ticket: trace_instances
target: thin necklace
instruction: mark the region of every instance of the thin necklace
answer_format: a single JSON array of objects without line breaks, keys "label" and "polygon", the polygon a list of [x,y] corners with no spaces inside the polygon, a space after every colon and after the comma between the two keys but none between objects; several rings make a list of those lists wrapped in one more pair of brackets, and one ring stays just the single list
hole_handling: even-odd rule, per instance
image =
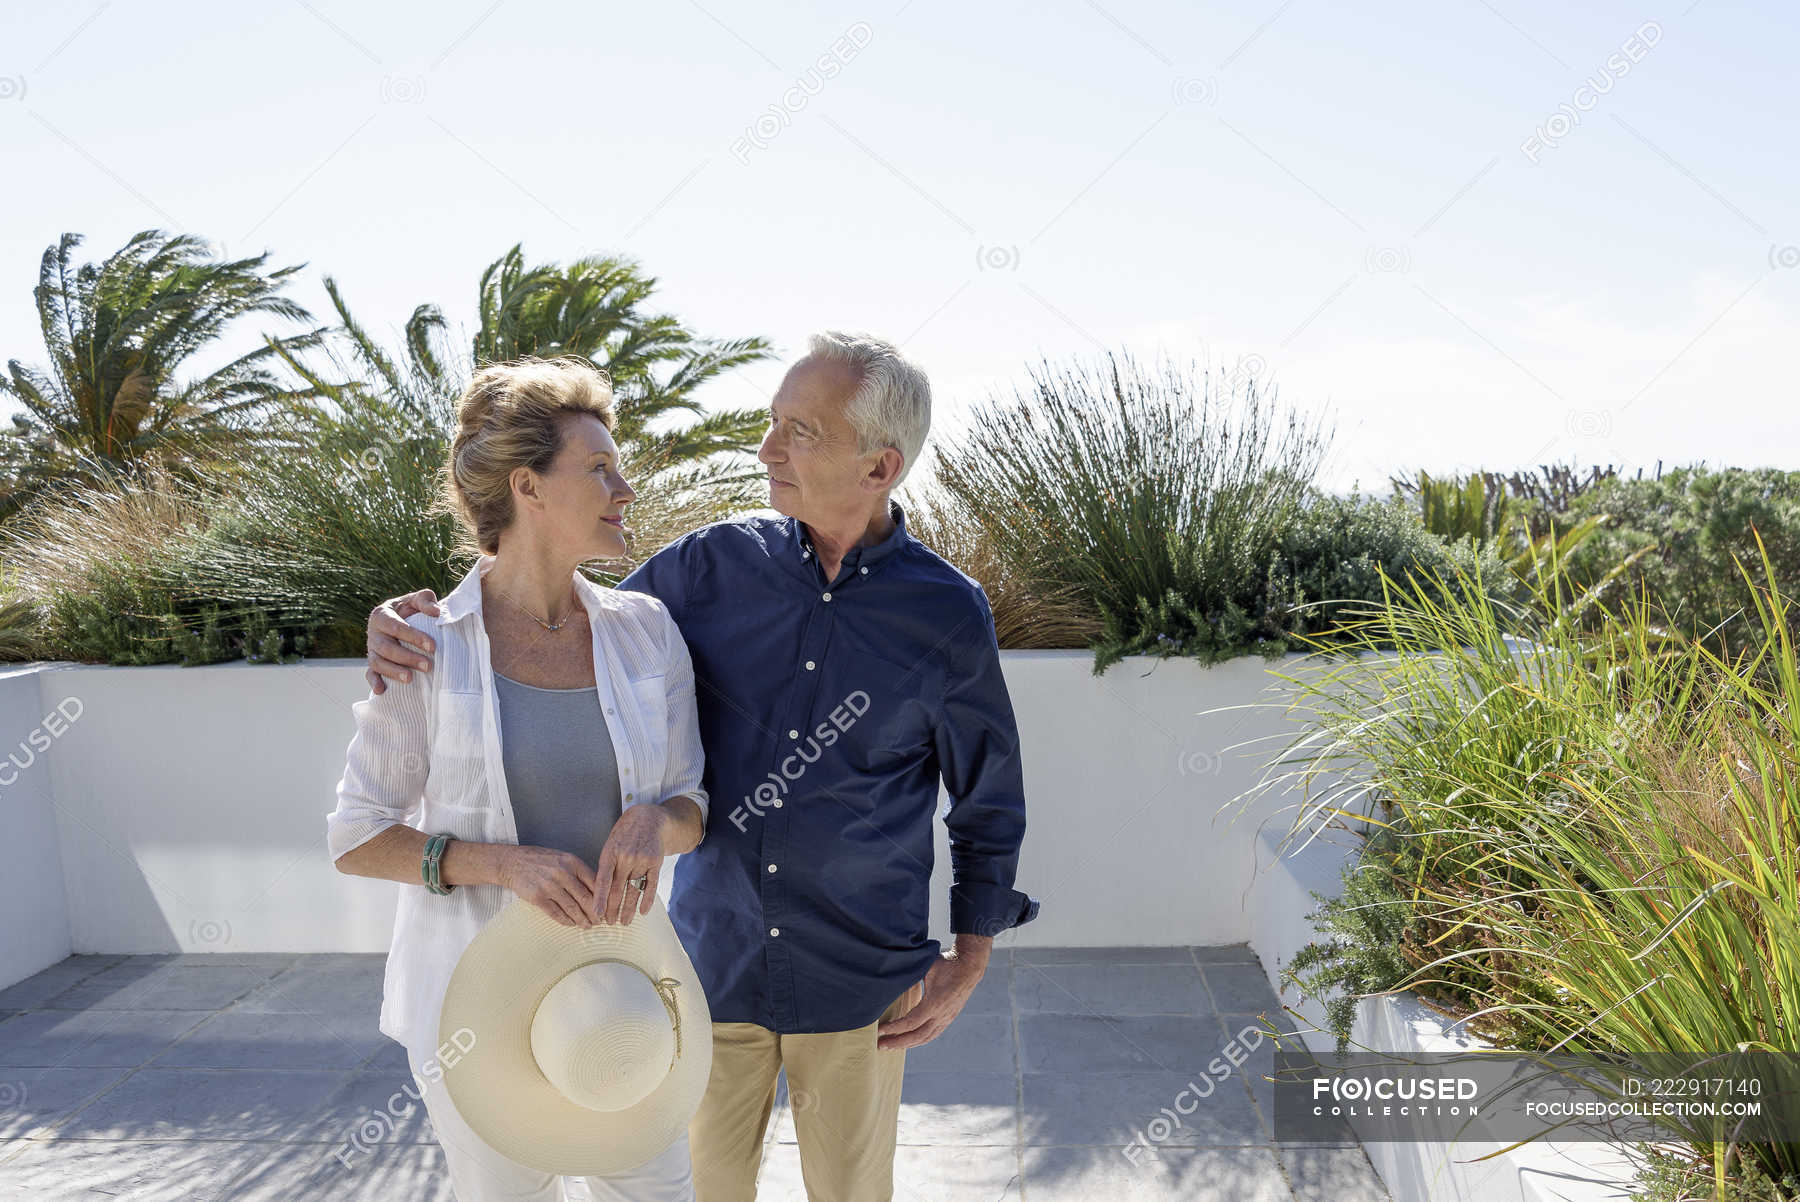
[{"label": "thin necklace", "polygon": [[545,621],[516,601],[509,595],[508,600],[513,602],[516,608],[525,613],[547,631],[559,631],[568,621],[573,611],[563,619],[553,625]]}]

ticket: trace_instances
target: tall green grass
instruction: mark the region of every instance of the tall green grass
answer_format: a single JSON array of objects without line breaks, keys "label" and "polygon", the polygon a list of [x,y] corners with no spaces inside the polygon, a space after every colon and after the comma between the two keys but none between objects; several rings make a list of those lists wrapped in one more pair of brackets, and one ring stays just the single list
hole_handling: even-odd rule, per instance
[{"label": "tall green grass", "polygon": [[[1572,592],[1553,554],[1524,605],[1496,602],[1488,590],[1401,591],[1358,620],[1359,648],[1321,648],[1311,670],[1283,674],[1311,718],[1253,793],[1281,784],[1303,789],[1289,840],[1336,822],[1372,832],[1356,870],[1365,881],[1319,916],[1330,936],[1290,962],[1289,977],[1313,993],[1409,988],[1498,1044],[1527,1050],[1601,1053],[1795,1051],[1800,1001],[1800,673],[1791,632],[1791,606],[1759,541],[1761,572],[1738,564],[1757,609],[1759,638],[1728,660],[1700,641],[1669,635],[1665,616],[1641,598],[1592,617],[1602,587]],[[1800,1143],[1730,1144],[1698,1120],[1681,1130],[1691,1157],[1721,1183],[1746,1163],[1775,1181],[1800,1171]]]}]

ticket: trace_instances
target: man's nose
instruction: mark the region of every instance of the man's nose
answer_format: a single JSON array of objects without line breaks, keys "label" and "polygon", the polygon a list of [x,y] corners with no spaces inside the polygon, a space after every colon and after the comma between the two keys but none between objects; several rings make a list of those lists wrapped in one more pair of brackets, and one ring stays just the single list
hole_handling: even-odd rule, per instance
[{"label": "man's nose", "polygon": [[780,457],[776,453],[776,433],[772,427],[765,435],[759,447],[758,456],[759,461],[766,463],[773,463]]}]

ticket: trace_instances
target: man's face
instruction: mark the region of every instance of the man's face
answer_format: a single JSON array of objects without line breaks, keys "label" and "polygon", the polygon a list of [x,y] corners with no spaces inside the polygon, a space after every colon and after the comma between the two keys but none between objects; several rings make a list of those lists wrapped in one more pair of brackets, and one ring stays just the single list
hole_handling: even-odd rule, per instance
[{"label": "man's face", "polygon": [[859,383],[855,371],[847,364],[810,358],[802,358],[789,370],[770,405],[770,425],[757,455],[769,473],[769,505],[779,512],[807,522],[860,507],[868,498],[863,483],[880,454],[858,455],[856,435],[843,410]]}]

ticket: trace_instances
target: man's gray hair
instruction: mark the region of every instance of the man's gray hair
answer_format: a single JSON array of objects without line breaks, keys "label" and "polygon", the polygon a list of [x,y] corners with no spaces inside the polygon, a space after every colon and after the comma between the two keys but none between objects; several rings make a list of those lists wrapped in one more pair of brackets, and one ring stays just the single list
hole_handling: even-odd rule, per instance
[{"label": "man's gray hair", "polygon": [[922,453],[930,425],[930,385],[924,370],[903,356],[895,345],[866,333],[833,330],[816,333],[809,338],[809,357],[848,364],[859,373],[859,386],[845,406],[845,414],[857,434],[859,455],[893,446],[904,458],[896,487],[906,478]]}]

